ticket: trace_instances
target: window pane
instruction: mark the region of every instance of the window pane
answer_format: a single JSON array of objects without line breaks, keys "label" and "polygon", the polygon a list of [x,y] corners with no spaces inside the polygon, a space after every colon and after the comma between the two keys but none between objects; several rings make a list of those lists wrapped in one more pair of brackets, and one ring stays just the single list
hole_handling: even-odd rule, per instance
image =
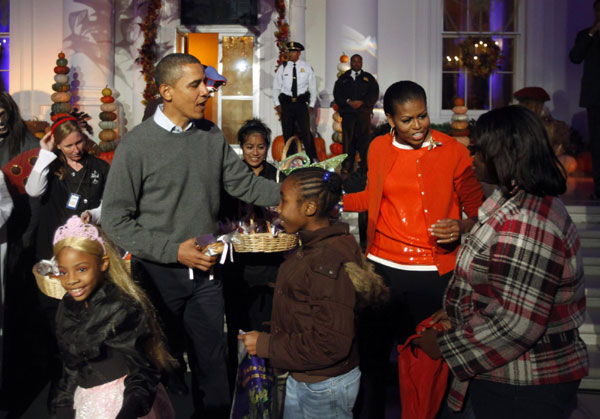
[{"label": "window pane", "polygon": [[443,94],[442,97],[442,109],[451,109],[454,105],[454,99],[458,97],[464,98],[465,93],[465,73],[445,73],[442,76],[443,89],[442,87]]},{"label": "window pane", "polygon": [[229,144],[237,144],[237,132],[246,120],[251,119],[253,114],[253,100],[231,100],[223,99],[221,103],[222,107],[222,131]]},{"label": "window pane", "polygon": [[468,31],[467,22],[467,2],[463,0],[444,0],[444,31]]},{"label": "window pane", "polygon": [[490,31],[495,32],[512,32],[516,31],[515,6],[515,0],[491,0],[490,5],[490,10],[489,14],[490,18]]},{"label": "window pane", "polygon": [[458,71],[460,67],[460,49],[459,47],[460,43],[464,41],[464,38],[443,38],[443,71]]},{"label": "window pane", "polygon": [[467,74],[467,96],[466,105],[469,109],[478,110],[489,110],[489,78],[476,77],[471,74]]},{"label": "window pane", "polygon": [[9,70],[9,51],[10,39],[7,37],[0,37],[0,70]]},{"label": "window pane", "polygon": [[222,89],[223,96],[252,96],[253,92],[253,63],[254,37],[240,36],[223,36],[222,51],[223,75],[227,78],[227,83]]},{"label": "window pane", "polygon": [[470,25],[469,30],[472,31],[484,32],[490,31],[490,0],[471,0],[469,7],[469,21]]},{"label": "window pane", "polygon": [[494,41],[499,47],[502,58],[498,67],[499,70],[504,71],[513,71],[514,61],[514,54],[515,40],[511,38],[507,38],[493,37]]},{"label": "window pane", "polygon": [[493,74],[490,79],[491,79],[492,91],[492,108],[496,108],[505,106],[509,104],[512,100],[513,88],[513,76],[512,72],[507,74]]},{"label": "window pane", "polygon": [[8,33],[9,31],[9,0],[0,0],[0,32],[4,33]]},{"label": "window pane", "polygon": [[7,91],[9,87],[9,72],[7,71],[1,71],[0,74],[0,91]]}]

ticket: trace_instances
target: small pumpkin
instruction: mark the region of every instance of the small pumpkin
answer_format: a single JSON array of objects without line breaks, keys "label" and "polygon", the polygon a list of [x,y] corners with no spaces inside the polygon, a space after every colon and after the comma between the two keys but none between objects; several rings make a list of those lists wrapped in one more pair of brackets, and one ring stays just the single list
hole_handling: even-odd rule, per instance
[{"label": "small pumpkin", "polygon": [[314,139],[314,143],[317,155],[317,157],[319,161],[323,161],[327,159],[327,155],[325,142],[323,138],[319,137],[315,137]]},{"label": "small pumpkin", "polygon": [[62,59],[66,57],[65,56],[64,52],[61,51],[58,55],[58,58]]},{"label": "small pumpkin", "polygon": [[340,122],[335,122],[334,121],[333,126],[334,131],[338,132],[342,132],[342,126]]},{"label": "small pumpkin", "polygon": [[54,79],[57,83],[66,83],[69,81],[69,77],[67,75],[63,74],[55,74]]},{"label": "small pumpkin", "polygon": [[452,121],[450,124],[451,128],[453,129],[460,130],[468,128],[469,123],[467,122],[469,121]]},{"label": "small pumpkin", "polygon": [[104,96],[101,98],[101,102],[104,103],[111,103],[115,101],[114,97],[110,96]]},{"label": "small pumpkin", "polygon": [[110,129],[103,129],[99,134],[99,136],[100,140],[105,141],[113,141],[115,140],[117,136],[115,131]]},{"label": "small pumpkin", "polygon": [[271,148],[271,152],[272,156],[275,161],[280,161],[285,143],[284,139],[282,135],[280,135],[274,138]]},{"label": "small pumpkin", "polygon": [[71,93],[65,92],[58,92],[51,95],[51,101],[56,103],[59,102],[70,102],[71,98]]},{"label": "small pumpkin", "polygon": [[68,74],[70,70],[69,67],[65,66],[57,66],[54,68],[54,72],[57,74]]},{"label": "small pumpkin", "polygon": [[334,132],[332,135],[332,141],[338,143],[342,143],[343,141],[343,136],[341,132]]},{"label": "small pumpkin", "polygon": [[330,146],[330,151],[331,151],[333,155],[337,155],[342,154],[343,150],[343,148],[342,144],[338,143],[332,143]]},{"label": "small pumpkin", "polygon": [[452,109],[453,113],[458,114],[466,114],[468,109],[467,108],[466,106],[454,106]]},{"label": "small pumpkin", "polygon": [[68,92],[70,89],[70,84],[68,83],[56,83],[52,85],[52,89],[56,92]]},{"label": "small pumpkin", "polygon": [[337,112],[339,109],[338,105],[335,103],[333,105],[334,112],[335,111]]},{"label": "small pumpkin", "polygon": [[102,91],[102,95],[105,96],[110,96],[112,95],[112,91],[107,85]]},{"label": "small pumpkin", "polygon": [[100,121],[99,123],[99,127],[103,130],[112,130],[116,128],[117,127],[117,123],[114,121]]},{"label": "small pumpkin", "polygon": [[55,122],[57,120],[61,118],[67,117],[72,115],[65,113],[53,113],[55,114],[51,115],[51,121]]},{"label": "small pumpkin", "polygon": [[101,111],[109,112],[113,112],[117,110],[117,106],[116,103],[103,103],[100,107]]},{"label": "small pumpkin", "polygon": [[56,60],[56,65],[59,66],[67,66],[68,62],[69,61],[64,58],[60,58]]},{"label": "small pumpkin", "polygon": [[340,62],[345,63],[349,62],[349,58],[347,54],[346,56],[346,53],[342,52],[344,53],[340,56]]},{"label": "small pumpkin", "polygon": [[58,102],[51,105],[51,111],[56,114],[63,113],[64,113],[68,114],[71,110],[71,105],[68,103],[62,102]]},{"label": "small pumpkin", "polygon": [[337,112],[336,111],[333,115],[333,118],[335,122],[340,122],[340,123],[342,122],[342,118],[340,114]]},{"label": "small pumpkin", "polygon": [[456,97],[454,100],[454,105],[457,106],[463,106],[465,105],[465,101],[464,99],[460,97]]},{"label": "small pumpkin", "polygon": [[113,121],[117,119],[117,114],[113,112],[102,112],[99,114],[99,118],[103,121]]}]

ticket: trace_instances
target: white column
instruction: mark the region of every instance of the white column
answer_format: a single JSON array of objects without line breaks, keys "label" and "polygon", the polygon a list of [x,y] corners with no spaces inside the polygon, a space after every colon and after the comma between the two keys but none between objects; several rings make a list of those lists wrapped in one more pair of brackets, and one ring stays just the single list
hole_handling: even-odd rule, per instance
[{"label": "white column", "polygon": [[290,0],[289,11],[288,15],[289,19],[288,21],[290,25],[290,41],[298,42],[302,44],[306,47],[305,43],[306,39],[305,30],[306,2],[306,0]]},{"label": "white column", "polygon": [[332,96],[322,101],[327,104],[332,98],[333,87],[337,78],[339,58],[344,51],[350,58],[353,54],[360,54],[363,59],[363,69],[371,74],[377,75],[377,35],[378,1],[352,0],[327,0],[326,19],[327,19],[326,32],[327,62],[325,90]]},{"label": "white column", "polygon": [[94,136],[96,140],[100,130],[98,126],[100,109],[101,90],[107,85],[114,87],[114,60],[115,56],[114,39],[114,0],[91,3],[92,7],[73,0],[63,0],[63,13],[65,17],[63,21],[63,51],[69,61],[71,89],[73,95],[72,104],[91,116],[92,120],[88,121],[94,130]]}]

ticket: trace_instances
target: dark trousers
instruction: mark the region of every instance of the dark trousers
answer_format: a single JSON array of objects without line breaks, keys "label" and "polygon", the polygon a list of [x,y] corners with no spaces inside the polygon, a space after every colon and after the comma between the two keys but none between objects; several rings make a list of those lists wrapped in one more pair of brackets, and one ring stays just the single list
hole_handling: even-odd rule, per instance
[{"label": "dark trousers", "polygon": [[555,384],[517,386],[485,380],[473,379],[469,386],[470,400],[476,419],[503,419],[507,418],[520,419],[540,418],[549,419],[563,419],[568,417],[574,401],[580,381]]},{"label": "dark trousers", "polygon": [[[281,107],[281,119],[283,135],[285,141],[297,133],[304,147],[306,154],[313,160],[317,160],[317,154],[312,135],[310,131],[310,123],[309,110],[306,101],[300,100],[292,102],[290,97],[283,94],[279,96]],[[295,152],[295,145],[291,145],[288,156]]]},{"label": "dark trousers", "polygon": [[361,169],[366,172],[368,147],[370,142],[370,132],[371,112],[357,112],[355,113],[347,113],[341,114],[342,118],[343,152],[348,154],[347,158],[344,162],[344,167],[351,171],[355,161],[357,150],[360,155],[361,160],[360,165]]},{"label": "dark trousers", "polygon": [[600,196],[600,107],[596,107],[592,108],[587,108],[588,123],[590,139],[590,146],[592,161],[592,171],[594,183],[594,192],[596,196]]},{"label": "dark trousers", "polygon": [[161,301],[182,324],[191,346],[187,351],[192,373],[192,393],[197,417],[222,418],[228,417],[230,401],[230,392],[227,375],[227,359],[224,329],[224,304],[221,281],[219,279],[209,280],[208,274],[194,269],[194,279],[190,281],[188,268],[179,264],[160,264],[133,257],[132,264],[138,270],[136,277],[142,276],[154,286],[160,295]]},{"label": "dark trousers", "polygon": [[389,362],[394,343],[402,343],[415,332],[416,325],[442,307],[443,294],[452,273],[440,276],[437,271],[404,271],[375,263],[376,272],[383,277],[386,284],[390,289],[390,301],[383,309],[367,309],[358,314],[357,330],[361,375],[361,386],[354,411],[356,418],[375,419],[383,419],[385,414],[386,375],[393,373],[392,381],[397,387],[398,379],[397,368],[390,368]]}]

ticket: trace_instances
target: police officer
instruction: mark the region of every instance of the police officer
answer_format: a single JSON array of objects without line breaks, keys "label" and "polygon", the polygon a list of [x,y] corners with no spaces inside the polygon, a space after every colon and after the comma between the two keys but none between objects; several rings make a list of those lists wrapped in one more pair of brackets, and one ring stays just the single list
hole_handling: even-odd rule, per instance
[{"label": "police officer", "polygon": [[297,42],[289,42],[287,45],[289,61],[283,63],[278,69],[273,84],[273,98],[276,110],[280,116],[282,125],[283,135],[286,141],[297,132],[307,154],[314,161],[318,161],[314,143],[310,129],[309,108],[312,113],[317,98],[316,81],[313,69],[309,64],[299,58],[301,53],[304,49],[303,45]]},{"label": "police officer", "polygon": [[361,159],[361,170],[366,172],[367,154],[370,141],[370,125],[373,108],[379,97],[379,87],[377,82],[371,74],[362,70],[362,57],[356,53],[350,60],[351,68],[339,77],[334,86],[334,99],[342,118],[343,150],[349,157],[344,161],[342,170],[347,173],[352,172],[357,150]]}]

